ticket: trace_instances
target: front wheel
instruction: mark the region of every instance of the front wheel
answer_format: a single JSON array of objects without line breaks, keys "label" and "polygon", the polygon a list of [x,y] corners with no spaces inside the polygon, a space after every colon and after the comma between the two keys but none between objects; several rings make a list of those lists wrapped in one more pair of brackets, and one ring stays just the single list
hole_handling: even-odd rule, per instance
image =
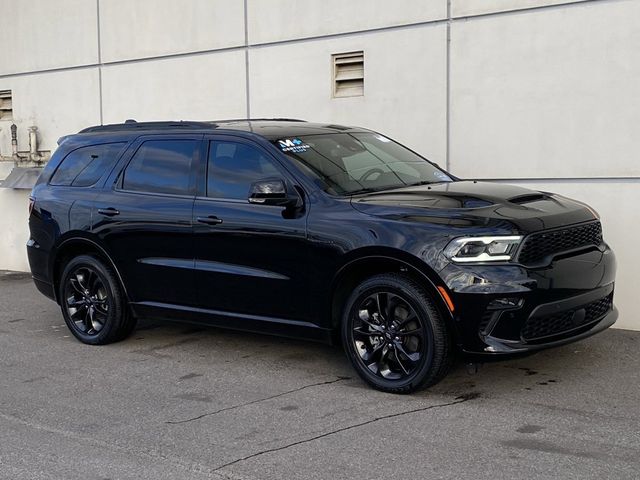
[{"label": "front wheel", "polygon": [[390,273],[373,276],[366,280],[356,288],[346,303],[342,320],[342,341],[347,354],[358,374],[370,385],[379,390],[394,393],[409,393],[421,387],[435,384],[445,376],[452,362],[452,350],[448,330],[431,297],[423,287],[406,275]]}]

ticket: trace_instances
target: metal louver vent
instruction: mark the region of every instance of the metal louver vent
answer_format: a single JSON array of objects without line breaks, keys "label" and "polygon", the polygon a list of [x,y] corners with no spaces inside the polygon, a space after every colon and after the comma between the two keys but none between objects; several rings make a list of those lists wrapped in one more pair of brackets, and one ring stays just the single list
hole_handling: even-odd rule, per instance
[{"label": "metal louver vent", "polygon": [[364,51],[354,52],[333,55],[333,97],[343,97],[360,96],[364,95]]},{"label": "metal louver vent", "polygon": [[12,112],[12,94],[11,90],[0,90],[0,121],[12,120],[13,117]]}]

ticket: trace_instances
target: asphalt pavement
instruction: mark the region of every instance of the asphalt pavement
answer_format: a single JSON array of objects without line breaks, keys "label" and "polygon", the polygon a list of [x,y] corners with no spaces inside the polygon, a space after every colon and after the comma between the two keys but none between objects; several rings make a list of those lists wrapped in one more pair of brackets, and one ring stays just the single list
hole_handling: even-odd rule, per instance
[{"label": "asphalt pavement", "polygon": [[357,378],[340,348],[279,338],[143,320],[127,341],[96,348],[81,344],[67,331],[57,305],[36,292],[29,275],[0,272],[0,479],[246,479],[450,479],[575,478],[640,479],[640,333],[612,329],[588,340],[521,359],[484,365],[476,375],[469,375],[461,362],[441,384],[406,397],[373,391]]}]

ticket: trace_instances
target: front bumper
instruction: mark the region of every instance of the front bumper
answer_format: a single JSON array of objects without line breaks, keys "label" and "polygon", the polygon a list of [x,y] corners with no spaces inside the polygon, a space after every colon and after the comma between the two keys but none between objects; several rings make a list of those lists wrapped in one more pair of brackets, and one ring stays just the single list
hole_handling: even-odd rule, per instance
[{"label": "front bumper", "polygon": [[484,357],[491,357],[523,354],[561,345],[582,339],[608,328],[616,321],[618,313],[613,304],[614,284],[616,267],[615,256],[607,245],[599,249],[594,249],[562,258],[555,259],[547,266],[533,269],[517,265],[462,265],[450,264],[440,272],[450,292],[455,307],[454,322],[458,346],[464,353]]}]

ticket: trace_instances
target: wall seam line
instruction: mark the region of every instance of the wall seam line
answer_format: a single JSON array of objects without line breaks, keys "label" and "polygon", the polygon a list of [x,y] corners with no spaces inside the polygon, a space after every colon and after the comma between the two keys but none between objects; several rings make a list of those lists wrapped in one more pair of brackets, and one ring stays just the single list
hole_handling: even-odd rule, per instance
[{"label": "wall seam line", "polygon": [[101,46],[101,37],[100,14],[100,0],[96,0],[96,7],[97,29],[97,47],[98,69],[98,77],[99,99],[99,115],[100,125],[103,125],[104,120],[103,117],[103,90],[102,69]]},{"label": "wall seam line", "polygon": [[524,13],[529,13],[537,11],[558,9],[581,6],[598,3],[614,3],[628,0],[578,0],[576,1],[568,1],[560,3],[517,8],[514,9],[491,12],[457,16],[452,18],[453,21],[466,21],[491,17],[506,16]]},{"label": "wall seam line", "polygon": [[249,51],[249,43],[248,20],[248,0],[244,0],[244,38],[245,44],[244,48],[245,62],[245,79],[246,101],[246,118],[251,118],[250,93]]},{"label": "wall seam line", "polygon": [[445,95],[446,99],[445,116],[446,129],[445,134],[445,147],[446,151],[445,156],[445,170],[449,172],[451,163],[451,126],[450,122],[451,118],[451,90],[450,86],[451,80],[451,6],[451,0],[447,0],[447,13],[446,36],[446,88]]}]

